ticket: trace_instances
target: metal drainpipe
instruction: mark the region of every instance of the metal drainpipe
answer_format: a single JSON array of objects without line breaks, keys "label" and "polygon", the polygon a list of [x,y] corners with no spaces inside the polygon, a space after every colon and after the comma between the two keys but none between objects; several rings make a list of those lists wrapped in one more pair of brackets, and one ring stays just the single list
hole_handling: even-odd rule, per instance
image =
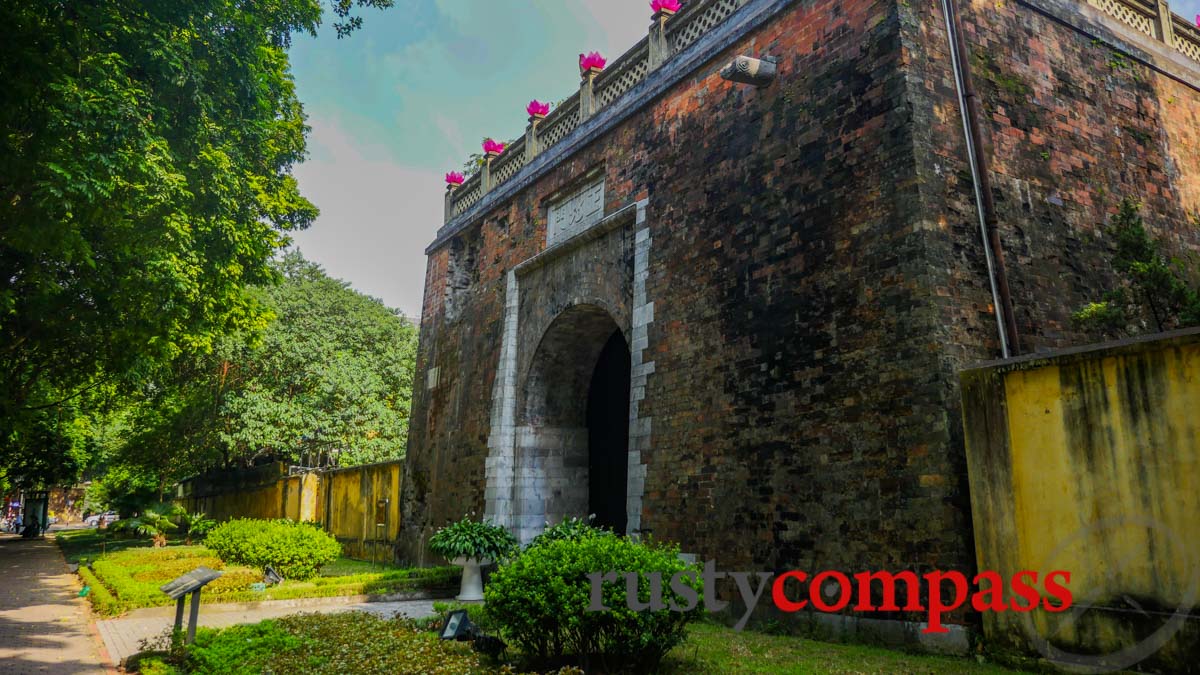
[{"label": "metal drainpipe", "polygon": [[990,177],[983,154],[977,100],[971,77],[968,55],[959,19],[952,0],[940,0],[945,18],[951,58],[972,176],[981,231],[1003,359],[1020,353],[1019,338],[1015,322],[1005,263],[999,233]]}]

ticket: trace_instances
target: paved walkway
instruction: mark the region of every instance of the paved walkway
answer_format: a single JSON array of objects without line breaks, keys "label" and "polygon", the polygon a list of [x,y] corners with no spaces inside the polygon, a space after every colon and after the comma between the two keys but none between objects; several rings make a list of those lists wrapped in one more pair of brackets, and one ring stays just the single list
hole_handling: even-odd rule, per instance
[{"label": "paved walkway", "polygon": [[[317,602],[273,601],[227,605],[200,605],[199,622],[201,626],[216,628],[245,623],[253,623],[266,619],[301,613],[331,613],[347,611],[363,611],[387,617],[399,614],[413,618],[421,618],[434,614],[432,600],[412,600],[388,602],[348,602],[344,599],[328,598]],[[99,621],[97,627],[110,657],[115,663],[142,650],[141,641],[167,637],[174,620],[174,606],[134,610],[122,618]],[[186,629],[189,608],[185,607],[184,625]]]},{"label": "paved walkway", "polygon": [[68,572],[60,551],[51,539],[29,540],[6,534],[0,536],[0,673],[51,673],[56,675],[101,674],[106,672],[90,628],[86,601],[77,595],[80,588],[76,576]]}]

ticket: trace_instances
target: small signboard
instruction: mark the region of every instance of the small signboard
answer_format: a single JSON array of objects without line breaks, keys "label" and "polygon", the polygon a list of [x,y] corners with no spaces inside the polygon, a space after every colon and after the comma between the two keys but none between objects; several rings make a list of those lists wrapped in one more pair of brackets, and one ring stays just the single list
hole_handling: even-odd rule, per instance
[{"label": "small signboard", "polygon": [[189,593],[198,590],[208,583],[222,576],[222,572],[217,571],[201,566],[194,570],[184,574],[172,581],[159,587],[161,591],[174,599],[179,599]]},{"label": "small signboard", "polygon": [[376,502],[375,515],[376,527],[386,527],[389,499],[381,499]]}]

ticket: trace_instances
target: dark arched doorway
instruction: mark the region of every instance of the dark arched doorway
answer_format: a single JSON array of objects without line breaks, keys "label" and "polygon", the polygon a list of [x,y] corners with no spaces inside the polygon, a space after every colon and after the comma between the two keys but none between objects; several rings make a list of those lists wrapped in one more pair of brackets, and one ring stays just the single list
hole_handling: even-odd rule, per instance
[{"label": "dark arched doorway", "polygon": [[595,515],[594,524],[624,534],[626,526],[626,496],[628,461],[628,432],[631,356],[623,336],[619,330],[610,336],[601,352],[594,369],[588,393],[587,412],[588,446],[588,512]]},{"label": "dark arched doorway", "polygon": [[625,336],[608,311],[595,305],[581,304],[567,308],[553,320],[543,334],[533,354],[523,383],[515,436],[516,466],[515,501],[517,520],[523,527],[522,537],[529,535],[527,528],[545,523],[555,524],[566,518],[595,515],[595,524],[625,534],[628,469],[631,356]]}]

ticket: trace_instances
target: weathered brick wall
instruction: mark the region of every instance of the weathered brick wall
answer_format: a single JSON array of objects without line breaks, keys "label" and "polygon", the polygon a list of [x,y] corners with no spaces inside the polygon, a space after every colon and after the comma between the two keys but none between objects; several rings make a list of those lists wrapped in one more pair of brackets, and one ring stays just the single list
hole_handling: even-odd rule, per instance
[{"label": "weathered brick wall", "polygon": [[[606,213],[645,198],[650,239],[645,295],[654,304],[644,359],[656,362],[639,406],[651,425],[640,526],[726,569],[965,569],[974,566],[957,385],[961,365],[996,356],[996,332],[940,15],[933,4],[820,0],[795,3],[466,230],[478,241],[475,275],[453,319],[444,310],[452,241],[431,251],[418,371],[438,370],[436,386],[416,392],[405,481],[405,556],[425,562],[424,542],[435,527],[483,506],[488,438],[501,345],[507,272],[545,248],[546,205],[592,169],[606,176]],[[1019,324],[1032,349],[1087,340],[1069,327],[1068,314],[1107,285],[1105,243],[1095,236],[1116,195],[1145,195],[1149,217],[1180,248],[1197,247],[1196,231],[1184,226],[1186,213],[1200,210],[1196,91],[1139,66],[1108,68],[1108,51],[1011,5],[977,5],[966,17],[970,42],[983,46],[976,60]],[[734,54],[778,55],[779,76],[770,87],[759,90],[723,81],[716,73]],[[624,297],[612,303],[629,340]],[[536,330],[518,338],[537,343]]]},{"label": "weathered brick wall", "polygon": [[[1110,245],[1101,230],[1123,196],[1140,198],[1148,226],[1178,255],[1200,250],[1200,66],[1082,3],[1071,0],[1028,0],[1028,4],[967,2],[960,11],[972,56],[971,66],[981,101],[984,143],[990,158],[995,196],[1019,330],[1026,353],[1094,341],[1099,337],[1078,331],[1069,315],[1113,286]],[[903,8],[905,50],[910,69],[917,133],[916,147],[925,222],[946,235],[933,239],[937,256],[953,263],[951,284],[938,295],[951,369],[994,355],[990,292],[987,288],[971,185],[946,47],[944,20],[939,3],[920,3]],[[1075,30],[1032,8],[1069,20]],[[1144,59],[1175,76],[1171,77],[1137,61]]]},{"label": "weathered brick wall", "polygon": [[[728,568],[811,566],[960,567],[970,563],[965,501],[955,487],[962,463],[952,457],[936,344],[928,339],[936,316],[923,306],[938,273],[923,261],[924,232],[905,225],[919,210],[895,7],[887,3],[800,3],[679,85],[640,114],[579,154],[483,223],[480,279],[464,317],[448,322],[436,300],[445,247],[432,255],[420,368],[439,367],[439,386],[418,396],[409,460],[416,489],[406,491],[436,524],[480,505],[488,396],[494,382],[503,287],[501,273],[536,252],[545,237],[541,202],[593,166],[605,169],[609,212],[646,196],[653,239],[646,291],[657,313],[647,338],[658,368],[648,382],[641,411],[654,419],[642,526]],[[721,80],[715,71],[734,54],[779,54],[780,80],[759,92]],[[500,217],[508,218],[508,236],[493,231]]]}]

